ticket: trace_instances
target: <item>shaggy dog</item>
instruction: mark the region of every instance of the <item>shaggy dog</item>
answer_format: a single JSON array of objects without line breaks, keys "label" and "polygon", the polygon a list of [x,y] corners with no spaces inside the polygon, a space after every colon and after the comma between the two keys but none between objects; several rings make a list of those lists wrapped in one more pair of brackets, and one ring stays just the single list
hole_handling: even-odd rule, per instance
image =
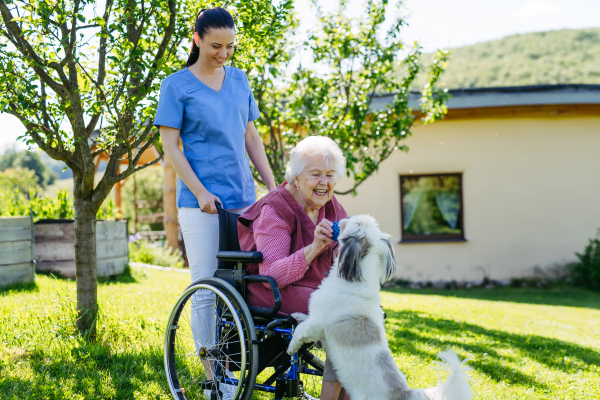
[{"label": "shaggy dog", "polygon": [[438,355],[444,362],[438,362],[442,368],[451,372],[447,381],[429,389],[410,389],[404,374],[399,370],[389,349],[384,328],[383,315],[381,310],[380,285],[392,277],[397,267],[393,247],[388,235],[382,234],[376,221],[368,215],[360,215],[341,221],[339,239],[341,247],[339,256],[331,273],[311,296],[309,303],[309,315],[298,313],[291,315],[299,321],[288,349],[289,355],[297,352],[304,343],[321,342],[337,373],[340,382],[353,400],[471,400],[472,392],[465,371],[470,370],[451,349]]}]

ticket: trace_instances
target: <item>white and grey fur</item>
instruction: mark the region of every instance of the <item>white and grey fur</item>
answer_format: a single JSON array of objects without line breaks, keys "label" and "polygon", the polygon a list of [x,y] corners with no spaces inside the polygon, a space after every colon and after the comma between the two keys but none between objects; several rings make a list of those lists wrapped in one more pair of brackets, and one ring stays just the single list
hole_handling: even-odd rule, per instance
[{"label": "white and grey fur", "polygon": [[388,235],[381,233],[374,218],[367,215],[358,215],[340,222],[340,255],[334,264],[332,272],[311,296],[309,302],[309,315],[298,313],[291,315],[301,322],[296,328],[288,350],[288,354],[293,354],[305,343],[321,341],[328,357],[332,362],[341,383],[353,400],[468,400],[472,398],[472,392],[466,372],[471,369],[465,365],[467,359],[461,362],[454,351],[448,350],[437,355],[444,361],[438,363],[440,368],[450,372],[448,379],[429,389],[410,389],[403,373],[399,370],[389,349],[384,327],[379,290],[381,285],[392,277],[397,267],[393,247]]}]

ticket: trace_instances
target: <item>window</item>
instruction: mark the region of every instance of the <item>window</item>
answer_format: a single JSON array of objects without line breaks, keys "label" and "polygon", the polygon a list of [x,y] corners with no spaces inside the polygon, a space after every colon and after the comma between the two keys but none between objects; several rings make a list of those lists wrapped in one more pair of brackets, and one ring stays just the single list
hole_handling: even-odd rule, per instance
[{"label": "window", "polygon": [[463,219],[462,184],[462,174],[437,174],[435,175],[409,175],[400,177],[401,194],[402,242],[421,241],[464,240]]}]

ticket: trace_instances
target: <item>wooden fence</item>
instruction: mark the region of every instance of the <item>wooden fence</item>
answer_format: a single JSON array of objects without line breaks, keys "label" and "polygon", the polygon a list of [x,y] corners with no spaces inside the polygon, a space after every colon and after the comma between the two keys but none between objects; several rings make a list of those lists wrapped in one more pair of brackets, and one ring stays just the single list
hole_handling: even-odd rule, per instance
[{"label": "wooden fence", "polygon": [[[70,278],[75,278],[74,231],[74,221],[41,221],[35,224],[34,231],[35,242],[34,251],[38,270],[55,273]],[[96,229],[97,276],[104,277],[119,274],[123,272],[128,262],[128,244],[127,221],[97,221]]]},{"label": "wooden fence", "polygon": [[33,256],[33,225],[31,217],[0,217],[0,287],[22,282],[30,282],[34,280],[35,276],[35,266]]}]

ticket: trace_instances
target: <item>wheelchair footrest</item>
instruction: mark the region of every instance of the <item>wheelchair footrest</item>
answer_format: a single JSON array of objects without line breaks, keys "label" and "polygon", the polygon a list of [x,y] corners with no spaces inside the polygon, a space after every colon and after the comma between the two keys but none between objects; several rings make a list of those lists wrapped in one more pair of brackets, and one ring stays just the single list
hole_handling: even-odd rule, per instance
[{"label": "wheelchair footrest", "polygon": [[198,386],[203,389],[215,389],[215,381],[211,380],[206,380],[208,381],[202,381],[197,383]]}]

